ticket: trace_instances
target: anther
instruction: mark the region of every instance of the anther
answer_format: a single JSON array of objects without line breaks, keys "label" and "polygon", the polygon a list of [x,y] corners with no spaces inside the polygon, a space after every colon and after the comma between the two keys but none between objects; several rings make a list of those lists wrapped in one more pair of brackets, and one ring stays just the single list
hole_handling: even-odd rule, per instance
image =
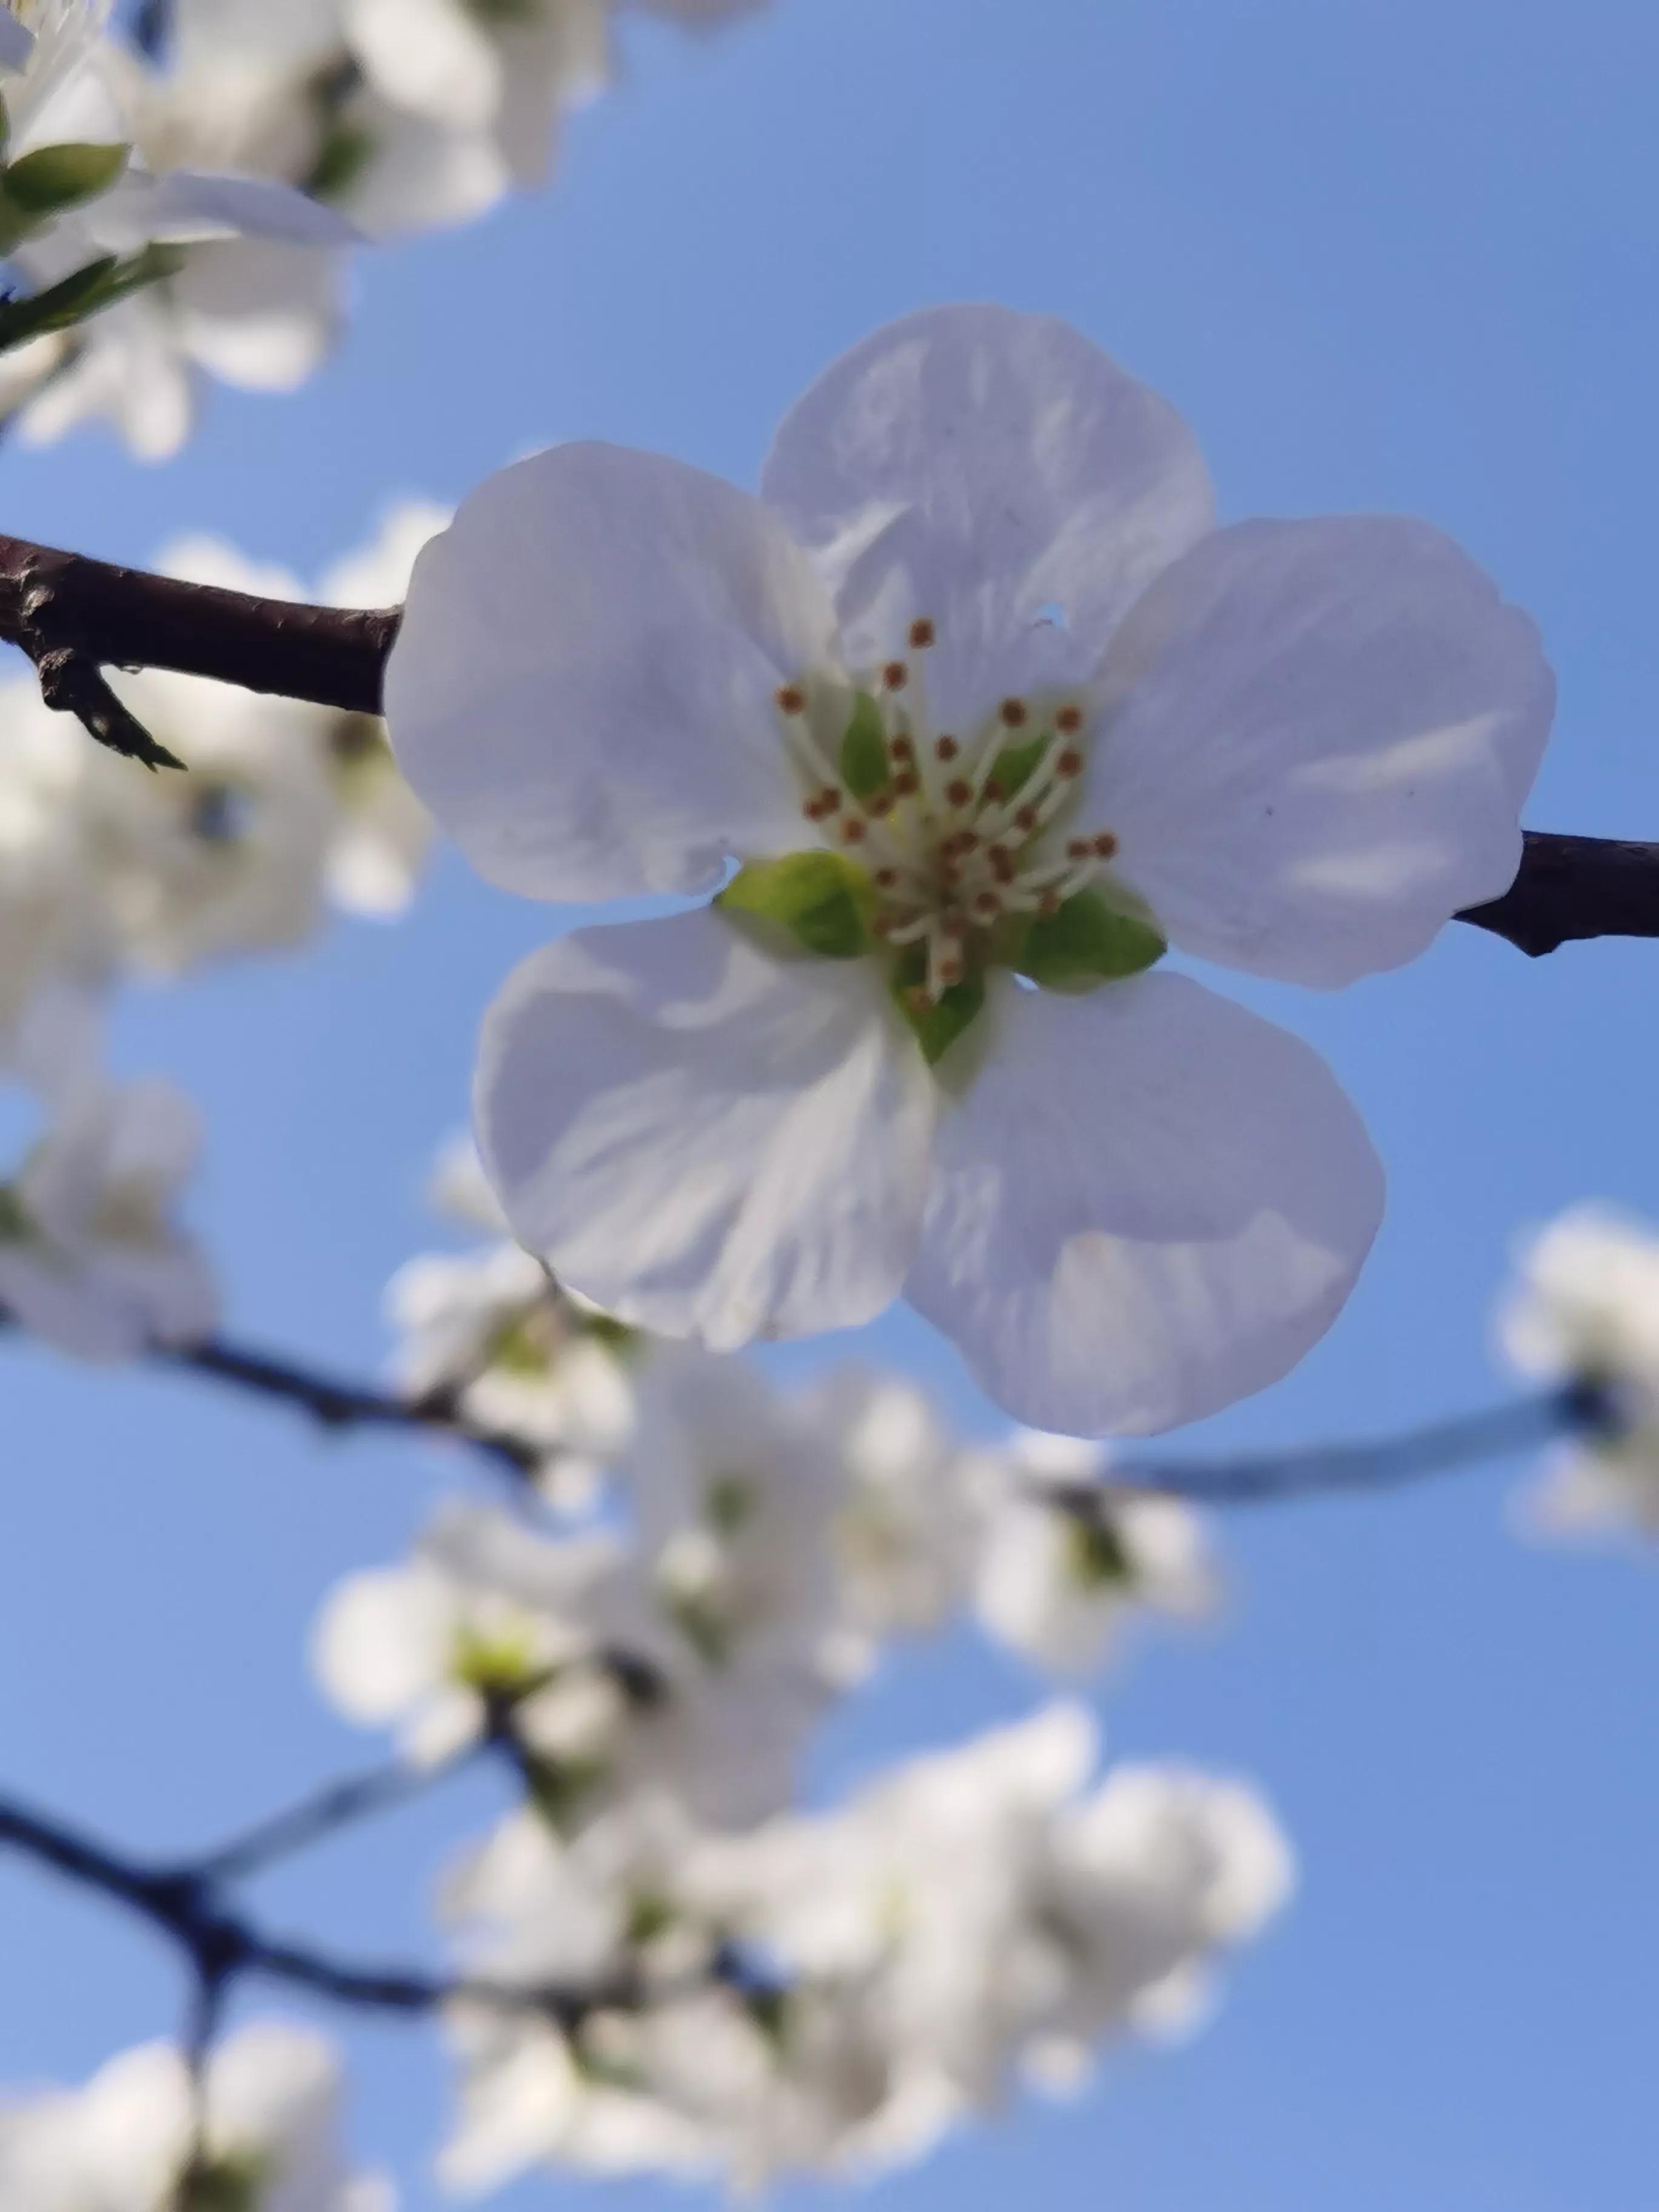
[{"label": "anther", "polygon": [[1002,785],[995,778],[988,779],[984,787],[983,797],[987,804],[993,806],[1000,805],[1006,796]]},{"label": "anther", "polygon": [[988,890],[980,892],[974,899],[973,905],[975,911],[988,916],[994,915],[1000,911],[1000,902],[994,893]]},{"label": "anther", "polygon": [[1058,912],[1061,902],[1059,894],[1051,889],[1044,892],[1039,899],[1038,912],[1044,916],[1050,916]]},{"label": "anther", "polygon": [[939,970],[941,981],[949,987],[961,981],[964,972],[963,962],[956,959],[947,959],[941,962]]},{"label": "anther", "polygon": [[1059,710],[1055,717],[1056,729],[1062,734],[1074,734],[1081,729],[1083,722],[1082,712],[1074,706],[1066,706]]},{"label": "anther", "polygon": [[956,779],[948,785],[945,794],[947,801],[952,807],[960,808],[967,806],[972,801],[973,793],[971,785],[963,779]]},{"label": "anther", "polygon": [[935,641],[935,626],[932,619],[920,618],[911,623],[908,633],[908,643],[913,649],[920,651],[928,649]]},{"label": "anther", "polygon": [[775,695],[775,702],[781,712],[789,715],[797,715],[804,711],[805,704],[805,695],[799,688],[793,685],[786,685],[779,689]]},{"label": "anther", "polygon": [[1073,839],[1068,842],[1066,849],[1067,858],[1073,860],[1080,860],[1091,857],[1094,848],[1091,841],[1085,839]]},{"label": "anther", "polygon": [[893,790],[898,796],[904,797],[915,795],[920,790],[920,777],[913,769],[903,769],[894,779]]},{"label": "anther", "polygon": [[958,743],[955,737],[947,733],[940,735],[935,741],[934,750],[936,758],[942,763],[948,763],[957,757],[960,749]]},{"label": "anther", "polygon": [[857,817],[850,817],[843,822],[841,827],[841,834],[843,842],[852,844],[862,842],[866,835],[866,827],[864,822]]},{"label": "anther", "polygon": [[1012,857],[1001,847],[993,847],[987,856],[993,874],[1000,884],[1006,884],[1012,882],[1017,872]]},{"label": "anther", "polygon": [[1027,805],[1021,807],[1016,813],[1013,818],[1015,827],[1028,834],[1037,827],[1039,817],[1036,807]]},{"label": "anther", "polygon": [[883,684],[888,690],[896,691],[902,690],[908,682],[908,672],[906,664],[901,661],[893,661],[886,664],[883,671]]},{"label": "anther", "polygon": [[1028,720],[1028,711],[1024,702],[1016,698],[1008,698],[1002,702],[1000,710],[1000,718],[1005,726],[1012,728],[1023,727]]},{"label": "anther", "polygon": [[892,760],[901,764],[908,764],[915,760],[915,748],[910,738],[902,732],[890,738],[888,742],[888,750]]},{"label": "anther", "polygon": [[1114,857],[1119,850],[1119,841],[1115,835],[1107,832],[1097,836],[1093,841],[1092,850],[1095,855],[1103,860],[1109,860]]},{"label": "anther", "polygon": [[875,872],[873,880],[878,887],[885,890],[890,890],[896,885],[898,879],[897,871],[891,867],[883,867]]},{"label": "anther", "polygon": [[1055,763],[1055,774],[1066,778],[1074,778],[1081,773],[1084,766],[1083,756],[1077,749],[1069,747],[1060,752]]}]

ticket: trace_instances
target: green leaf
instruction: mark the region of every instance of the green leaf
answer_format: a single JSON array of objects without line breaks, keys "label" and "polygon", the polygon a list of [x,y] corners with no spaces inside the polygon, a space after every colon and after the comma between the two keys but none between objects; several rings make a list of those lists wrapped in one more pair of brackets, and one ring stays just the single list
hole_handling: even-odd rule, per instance
[{"label": "green leaf", "polygon": [[1063,902],[1054,914],[1035,918],[1012,964],[1044,988],[1076,991],[1090,989],[1106,981],[1132,976],[1152,966],[1167,951],[1166,940],[1148,923],[1115,908],[1096,891],[1081,890]]},{"label": "green leaf", "polygon": [[842,959],[859,957],[874,949],[869,925],[874,905],[874,890],[866,871],[839,854],[819,849],[746,864],[717,896],[714,903],[736,918],[750,916],[819,957]]},{"label": "green leaf", "polygon": [[183,265],[183,254],[176,249],[153,245],[125,258],[105,255],[41,292],[19,299],[0,300],[0,352],[43,334],[69,329],[133,293],[173,275]]},{"label": "green leaf", "polygon": [[878,703],[868,693],[857,693],[852,715],[841,743],[838,764],[842,783],[854,798],[864,800],[887,786],[892,778],[884,720]]},{"label": "green leaf", "polygon": [[131,149],[125,144],[68,143],[40,147],[6,167],[3,178],[4,198],[27,216],[40,220],[96,198],[114,184],[126,166]]},{"label": "green leaf", "polygon": [[890,994],[912,1029],[929,1064],[934,1065],[969,1026],[983,1007],[986,994],[983,975],[975,973],[946,988],[936,1002],[929,999],[922,987],[927,957],[920,946],[907,947],[896,963],[890,980]]},{"label": "green leaf", "polygon": [[1042,735],[1005,747],[994,761],[988,783],[996,785],[1005,799],[1013,797],[1026,782],[1049,745],[1049,740]]}]

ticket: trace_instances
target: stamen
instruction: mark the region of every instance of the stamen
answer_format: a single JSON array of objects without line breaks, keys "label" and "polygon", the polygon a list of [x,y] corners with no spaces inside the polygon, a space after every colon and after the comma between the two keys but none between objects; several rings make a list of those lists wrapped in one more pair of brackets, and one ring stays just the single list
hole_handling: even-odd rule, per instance
[{"label": "stamen", "polygon": [[1092,849],[1095,855],[1104,861],[1115,857],[1119,848],[1119,841],[1115,835],[1107,832],[1097,835],[1093,840]]},{"label": "stamen", "polygon": [[1082,728],[1084,717],[1079,708],[1069,705],[1060,708],[1055,716],[1055,725],[1058,731],[1066,735],[1076,734]]},{"label": "stamen", "polygon": [[884,665],[882,678],[884,687],[890,691],[902,690],[908,680],[909,672],[907,665],[901,661],[891,661]]},{"label": "stamen", "polygon": [[935,641],[936,631],[934,623],[929,618],[919,618],[911,623],[908,633],[908,641],[913,650],[922,651],[932,647]]},{"label": "stamen", "polygon": [[1010,728],[1024,727],[1028,719],[1028,711],[1024,702],[1017,698],[1010,697],[1002,702],[999,710],[1000,720],[1004,726]]},{"label": "stamen", "polygon": [[783,714],[789,716],[799,715],[805,712],[805,700],[804,692],[797,686],[786,685],[780,688],[775,694],[775,703]]},{"label": "stamen", "polygon": [[954,736],[946,733],[941,735],[936,739],[933,750],[935,757],[939,762],[947,763],[956,759],[960,750],[958,742]]}]

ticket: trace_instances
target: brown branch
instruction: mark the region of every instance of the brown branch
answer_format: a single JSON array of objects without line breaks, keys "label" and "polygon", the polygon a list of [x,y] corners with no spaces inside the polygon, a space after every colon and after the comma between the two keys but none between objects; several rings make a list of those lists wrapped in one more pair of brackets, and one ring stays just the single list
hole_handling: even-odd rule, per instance
[{"label": "brown branch", "polygon": [[[0,537],[0,638],[19,645],[40,668],[49,703],[76,712],[99,741],[155,764],[173,764],[115,701],[97,672],[105,666],[167,668],[352,712],[380,713],[384,666],[400,619],[400,610],[343,610],[266,599],[155,575],[12,538]],[[1517,880],[1502,897],[1458,916],[1537,957],[1569,941],[1608,935],[1659,938],[1659,844],[1528,831]]]},{"label": "brown branch", "polygon": [[398,610],[342,610],[263,598],[134,570],[12,538],[0,537],[0,636],[21,647],[37,665],[58,653],[94,667],[154,667],[183,672],[349,711],[379,713],[382,671],[399,619]]}]

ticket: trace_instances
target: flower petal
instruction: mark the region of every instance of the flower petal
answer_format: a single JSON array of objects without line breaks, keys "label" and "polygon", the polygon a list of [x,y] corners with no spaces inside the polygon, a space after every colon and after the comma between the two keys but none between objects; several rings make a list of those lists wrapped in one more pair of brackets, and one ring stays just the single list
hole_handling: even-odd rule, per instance
[{"label": "flower petal", "polygon": [[1420,521],[1377,517],[1243,524],[1214,534],[1154,584],[1122,627],[1100,672],[1106,708],[1093,758],[1092,811],[1120,837],[1120,872],[1149,901],[1167,935],[1185,950],[1249,971],[1316,986],[1337,986],[1412,959],[1459,908],[1498,896],[1513,879],[1521,853],[1518,814],[1537,768],[1553,716],[1553,683],[1534,626],[1448,538]]},{"label": "flower petal", "polygon": [[833,365],[781,424],[763,477],[763,492],[835,584],[849,659],[864,667],[901,650],[912,618],[932,617],[939,640],[928,667],[936,717],[945,727],[964,727],[1012,692],[1086,678],[1117,623],[1150,580],[1212,526],[1212,494],[1201,456],[1176,411],[1061,320],[962,305],[916,313],[878,331]]},{"label": "flower petal", "polygon": [[386,684],[391,738],[410,782],[489,879],[528,896],[582,900],[711,888],[730,853],[786,849],[811,841],[779,734],[773,695],[781,684],[828,659],[834,635],[831,607],[805,557],[760,504],[719,480],[663,458],[598,444],[570,444],[533,457],[485,481],[419,556]]},{"label": "flower petal", "polygon": [[1356,1113],[1322,1062],[1303,1042],[1180,975],[1159,972],[1078,998],[1009,988],[987,1016],[1000,1023],[994,1048],[939,1133],[928,1216],[906,1296],[959,1346],[988,1393],[1021,1420],[1074,1434],[1145,1433],[1201,1417],[1278,1379],[1320,1338],[1344,1303],[1376,1232],[1384,1196],[1382,1170]]},{"label": "flower petal", "polygon": [[758,1336],[787,1337],[869,1320],[896,1295],[916,1246],[935,1106],[933,1081],[871,962],[771,958],[714,913],[580,932],[540,951],[517,969],[486,1018],[475,1097],[481,1152],[515,1233],[573,1288],[628,1322],[727,1350]]}]

